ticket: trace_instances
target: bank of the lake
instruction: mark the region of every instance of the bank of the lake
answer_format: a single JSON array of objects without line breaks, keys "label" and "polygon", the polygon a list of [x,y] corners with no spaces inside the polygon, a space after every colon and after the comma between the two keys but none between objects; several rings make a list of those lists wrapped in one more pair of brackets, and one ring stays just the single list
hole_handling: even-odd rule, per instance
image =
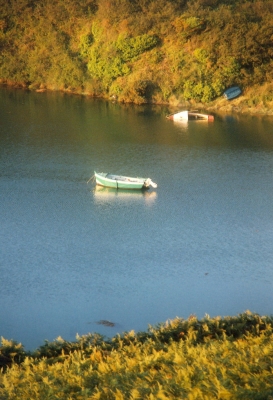
[{"label": "bank of the lake", "polygon": [[[272,93],[272,20],[273,10],[271,0],[245,0],[243,6],[239,0],[228,1],[224,0],[206,1],[202,0],[188,1],[154,0],[127,2],[120,2],[99,0],[81,2],[56,0],[53,5],[46,0],[31,4],[26,0],[8,3],[2,0],[1,5],[2,16],[0,23],[2,56],[0,60],[0,78],[4,81],[22,83],[29,88],[35,90],[53,89],[90,94],[94,96],[113,97],[125,102],[140,104],[152,102],[157,104],[171,101],[172,97],[176,97],[178,101],[191,100],[199,101],[205,104],[221,96],[226,89],[234,85],[240,86],[244,92],[254,87],[263,87],[262,101],[267,108],[271,107],[273,98]],[[257,106],[260,102],[256,92],[252,94],[253,106]]]},{"label": "bank of the lake", "polygon": [[272,87],[267,85],[255,85],[242,91],[242,94],[236,98],[229,100],[221,96],[210,102],[206,103],[197,102],[193,100],[189,101],[182,101],[174,96],[170,100],[168,104],[172,109],[176,110],[179,108],[204,110],[222,114],[228,114],[232,113],[237,114],[245,114],[261,116],[266,115],[273,116],[273,101],[265,101],[265,98],[271,97],[272,93]]},{"label": "bank of the lake", "polygon": [[273,380],[272,376],[273,358],[273,317],[259,315],[246,312],[235,317],[211,318],[207,315],[199,321],[194,315],[185,320],[177,318],[151,328],[146,332],[127,332],[107,340],[98,334],[91,334],[79,337],[75,343],[66,342],[60,337],[51,343],[46,343],[33,353],[26,353],[20,344],[3,339],[0,349],[0,361],[3,367],[0,376],[0,398],[7,400],[34,400],[51,398],[63,400],[103,399],[111,400],[140,399],[144,400],[159,399],[163,400],[180,399],[196,400],[201,398],[209,400],[216,399],[257,399],[271,400],[273,395]]},{"label": "bank of the lake", "polygon": [[[174,112],[183,109],[195,109],[209,111],[222,114],[228,114],[232,113],[236,114],[245,114],[261,116],[265,115],[269,116],[273,115],[273,102],[264,101],[264,98],[267,98],[272,95],[272,88],[267,85],[262,86],[256,86],[246,89],[241,95],[234,99],[228,100],[221,96],[213,101],[206,103],[197,102],[194,100],[184,100],[173,95],[168,101],[152,102],[147,101],[142,104],[159,105],[170,107],[170,112]],[[73,90],[69,89],[63,90],[55,90],[43,88],[39,89],[30,89],[23,83],[13,82],[0,79],[0,87],[5,88],[5,87],[25,90],[40,93],[51,92],[51,91],[63,93],[70,95],[98,98],[112,102],[119,102],[118,96],[94,96],[91,92],[79,90]],[[135,103],[130,100],[131,105]],[[124,103],[123,99],[120,103]]]}]

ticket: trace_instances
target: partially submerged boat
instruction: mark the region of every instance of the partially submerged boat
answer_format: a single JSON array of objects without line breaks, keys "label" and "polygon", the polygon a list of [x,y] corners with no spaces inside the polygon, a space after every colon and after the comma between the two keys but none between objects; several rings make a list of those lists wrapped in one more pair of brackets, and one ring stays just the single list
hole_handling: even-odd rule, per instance
[{"label": "partially submerged boat", "polygon": [[95,172],[94,174],[97,185],[101,185],[101,186],[119,189],[139,189],[137,190],[145,189],[149,189],[150,186],[156,189],[157,184],[153,182],[150,178],[137,178],[118,175],[111,174],[107,173],[99,173]]},{"label": "partially submerged boat", "polygon": [[184,110],[186,111],[179,111],[181,112],[171,114],[166,116],[166,118],[175,121],[179,121],[198,120],[203,120],[212,121],[214,120],[214,116],[196,112],[194,111],[190,111]]}]

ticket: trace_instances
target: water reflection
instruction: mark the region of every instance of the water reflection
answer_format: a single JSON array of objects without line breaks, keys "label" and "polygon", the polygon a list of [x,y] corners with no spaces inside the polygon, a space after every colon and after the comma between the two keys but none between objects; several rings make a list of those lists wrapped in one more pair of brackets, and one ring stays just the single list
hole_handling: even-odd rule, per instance
[{"label": "water reflection", "polygon": [[186,120],[182,120],[180,121],[173,121],[173,123],[177,128],[181,128],[181,130],[186,132],[188,129],[188,123],[190,123]]},{"label": "water reflection", "polygon": [[174,121],[170,121],[175,128],[178,134],[184,134],[188,135],[184,137],[188,137],[189,134],[193,132],[201,132],[198,130],[202,129],[204,130],[202,132],[206,131],[210,131],[214,129],[213,126],[214,125],[211,121],[199,119],[200,120],[186,120]]},{"label": "water reflection", "polygon": [[120,189],[118,190],[114,188],[108,188],[96,185],[92,192],[94,197],[95,203],[100,204],[107,202],[116,200],[121,201],[125,203],[135,201],[143,201],[148,205],[152,205],[155,201],[157,197],[157,192],[148,190],[124,190]]},{"label": "water reflection", "polygon": [[189,123],[192,124],[210,124],[213,122],[208,120],[202,119],[198,119],[194,120],[178,120],[170,121],[175,125],[183,127],[188,128]]}]

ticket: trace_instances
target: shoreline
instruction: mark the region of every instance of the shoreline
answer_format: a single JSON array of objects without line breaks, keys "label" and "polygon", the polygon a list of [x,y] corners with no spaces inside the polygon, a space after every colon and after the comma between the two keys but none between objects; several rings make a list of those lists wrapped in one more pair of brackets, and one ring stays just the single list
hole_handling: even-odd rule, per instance
[{"label": "shoreline", "polygon": [[[234,99],[230,100],[220,97],[209,103],[202,103],[191,100],[187,101],[181,101],[174,96],[171,96],[169,101],[160,103],[156,102],[148,102],[141,104],[131,102],[131,104],[138,105],[149,105],[168,106],[176,112],[182,108],[204,110],[211,112],[245,114],[256,116],[273,116],[273,103],[269,107],[261,101],[257,104],[250,105],[249,103],[255,103],[252,97],[246,93]],[[26,91],[39,93],[52,92],[88,97],[95,99],[99,99],[113,102],[112,96],[95,96],[88,92],[73,90],[69,89],[65,90],[61,89],[52,89],[43,87],[43,85],[39,88],[34,89],[27,86],[26,84],[9,82],[4,82],[0,80],[0,88],[17,89],[27,90]],[[115,98],[114,101],[121,104],[126,104],[118,100],[118,98]]]},{"label": "shoreline", "polygon": [[[195,344],[205,344],[207,337],[210,340],[221,340],[222,333],[227,338],[234,340],[249,334],[251,334],[259,336],[267,327],[271,327],[273,333],[273,315],[261,315],[257,313],[247,310],[236,315],[226,316],[217,316],[211,317],[207,314],[202,318],[198,318],[194,313],[187,318],[179,317],[152,325],[149,325],[145,331],[126,331],[120,332],[112,336],[106,336],[95,331],[80,335],[77,334],[74,341],[68,341],[59,336],[52,341],[45,339],[43,344],[33,350],[25,350],[24,344],[13,339],[7,339],[2,336],[0,342],[0,369],[1,367],[1,354],[4,355],[3,348],[10,352],[12,348],[20,358],[15,357],[14,362],[20,363],[24,357],[28,357],[41,358],[45,355],[50,358],[61,354],[63,350],[68,351],[82,349],[90,349],[90,345],[101,346],[107,344],[111,349],[115,348],[115,342],[123,341],[126,345],[128,337],[143,343],[150,340],[158,340],[164,342],[186,340],[190,339],[192,330],[196,331],[193,340]],[[107,320],[99,320],[98,324],[107,326],[110,328],[114,327],[117,323]],[[50,352],[54,348],[54,355]],[[13,362],[11,357],[8,362]],[[210,329],[207,328],[209,324]]]},{"label": "shoreline", "polygon": [[201,321],[193,315],[186,320],[178,318],[150,328],[147,333],[130,331],[115,337],[110,341],[106,341],[100,336],[92,334],[78,337],[76,343],[65,342],[60,336],[52,343],[47,342],[34,353],[26,354],[21,346],[2,338],[2,347],[0,347],[0,399],[19,399],[23,400],[36,399],[82,400],[87,399],[130,400],[137,399],[147,400],[156,399],[168,400],[183,399],[272,399],[272,357],[273,317],[263,316],[246,311],[236,317],[212,318],[207,314]]}]

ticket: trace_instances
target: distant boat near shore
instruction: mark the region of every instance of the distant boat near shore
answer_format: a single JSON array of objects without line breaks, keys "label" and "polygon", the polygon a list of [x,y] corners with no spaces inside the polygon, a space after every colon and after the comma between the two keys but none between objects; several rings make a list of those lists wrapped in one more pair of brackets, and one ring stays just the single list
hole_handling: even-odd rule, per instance
[{"label": "distant boat near shore", "polygon": [[195,112],[197,111],[190,111],[184,110],[186,111],[182,111],[168,115],[167,114],[166,118],[175,121],[179,121],[198,120],[202,120],[213,121],[215,116],[206,114]]},{"label": "distant boat near shore", "polygon": [[231,87],[224,92],[223,96],[228,100],[234,99],[235,98],[239,96],[242,92],[242,90],[237,86],[233,86],[235,87]]}]

